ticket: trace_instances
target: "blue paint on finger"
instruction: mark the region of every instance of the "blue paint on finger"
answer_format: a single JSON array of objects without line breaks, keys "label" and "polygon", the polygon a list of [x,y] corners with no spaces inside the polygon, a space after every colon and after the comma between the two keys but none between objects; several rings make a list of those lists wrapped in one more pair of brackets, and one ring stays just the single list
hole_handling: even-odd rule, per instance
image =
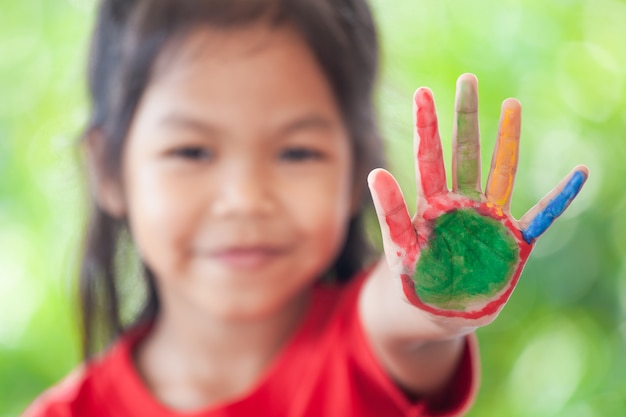
[{"label": "blue paint on finger", "polygon": [[522,231],[522,235],[525,241],[529,244],[546,231],[555,220],[558,217],[562,214],[579,192],[583,185],[587,177],[584,172],[576,171],[572,176],[561,192],[547,204],[545,208],[533,219],[526,230]]}]

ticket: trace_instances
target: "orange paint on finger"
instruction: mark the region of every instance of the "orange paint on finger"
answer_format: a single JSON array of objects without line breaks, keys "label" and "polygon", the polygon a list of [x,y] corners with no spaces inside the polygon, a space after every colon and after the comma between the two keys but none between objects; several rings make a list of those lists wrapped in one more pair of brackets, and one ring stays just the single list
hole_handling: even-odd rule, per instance
[{"label": "orange paint on finger", "polygon": [[513,190],[514,175],[517,164],[519,143],[518,139],[519,129],[519,111],[509,108],[504,109],[498,141],[494,164],[492,172],[490,176],[486,194],[488,200],[492,203],[498,206],[503,206],[508,202]]}]

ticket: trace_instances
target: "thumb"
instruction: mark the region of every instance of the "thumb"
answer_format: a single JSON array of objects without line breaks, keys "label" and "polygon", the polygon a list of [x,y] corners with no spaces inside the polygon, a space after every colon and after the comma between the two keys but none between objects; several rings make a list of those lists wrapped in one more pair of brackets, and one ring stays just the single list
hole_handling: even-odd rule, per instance
[{"label": "thumb", "polygon": [[530,244],[534,242],[537,238],[547,230],[551,225],[567,208],[581,190],[589,175],[588,168],[582,165],[576,167],[551,191],[536,205],[527,212],[519,221],[520,227],[525,241]]}]

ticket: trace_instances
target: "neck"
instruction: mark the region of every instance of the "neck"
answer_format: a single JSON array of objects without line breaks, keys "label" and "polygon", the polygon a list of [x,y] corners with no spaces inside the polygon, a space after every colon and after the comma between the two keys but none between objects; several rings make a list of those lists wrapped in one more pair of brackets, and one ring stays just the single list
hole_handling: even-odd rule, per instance
[{"label": "neck", "polygon": [[200,312],[182,308],[172,308],[165,302],[151,332],[137,347],[135,355],[136,365],[147,386],[160,401],[171,408],[181,410],[193,410],[243,394],[257,383],[276,355],[294,332],[307,309],[309,293],[307,292],[297,297],[282,309],[262,317],[249,320],[222,320],[206,316]]}]

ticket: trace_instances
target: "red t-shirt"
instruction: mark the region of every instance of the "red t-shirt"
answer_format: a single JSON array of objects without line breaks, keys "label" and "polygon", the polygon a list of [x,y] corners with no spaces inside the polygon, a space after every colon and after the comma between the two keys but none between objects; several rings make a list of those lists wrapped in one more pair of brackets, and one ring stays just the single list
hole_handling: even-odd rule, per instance
[{"label": "red t-shirt", "polygon": [[478,383],[477,345],[473,336],[468,337],[461,362],[451,382],[438,398],[410,401],[389,377],[373,354],[361,324],[357,309],[358,296],[365,274],[361,275],[345,286],[316,286],[311,305],[300,327],[270,365],[255,387],[241,397],[194,412],[177,412],[168,409],[152,396],[142,381],[133,364],[131,352],[141,335],[135,331],[119,339],[104,356],[78,369],[63,381],[40,396],[26,411],[23,417],[223,417],[254,416],[309,417],[454,416],[461,415],[471,405]]}]

